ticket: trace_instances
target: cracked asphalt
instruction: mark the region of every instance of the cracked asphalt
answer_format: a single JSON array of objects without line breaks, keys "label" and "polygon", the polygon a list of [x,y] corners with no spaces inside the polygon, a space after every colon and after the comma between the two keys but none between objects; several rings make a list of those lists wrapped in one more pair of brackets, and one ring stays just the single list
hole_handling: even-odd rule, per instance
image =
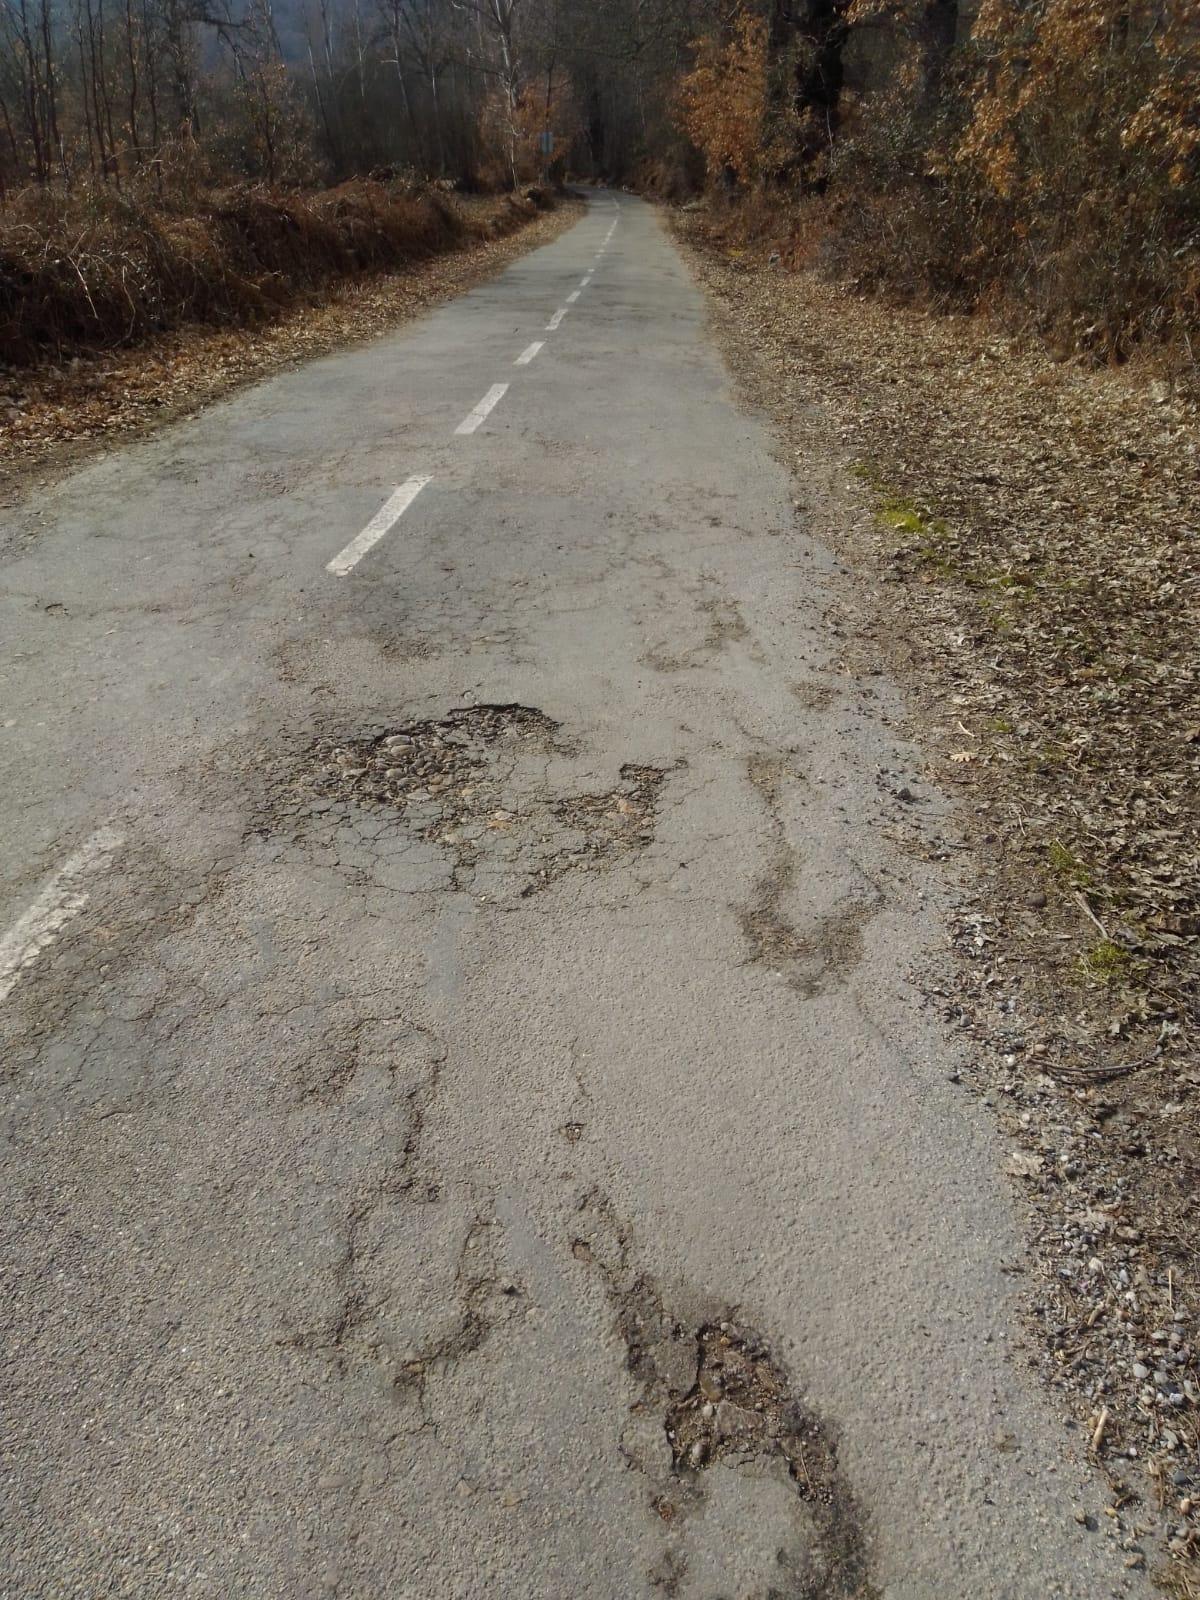
[{"label": "cracked asphalt", "polygon": [[[910,973],[936,971],[952,874],[948,811],[897,730],[904,708],[886,678],[848,673],[831,615],[843,583],[760,419],[742,410],[706,327],[706,306],[649,206],[599,193],[576,228],[487,284],[393,336],[288,373],[30,495],[1,528],[2,949],[4,1402],[0,1592],[11,1596],[466,1597],[1105,1597],[1146,1592],[1108,1540],[1084,1439],[1051,1414],[1016,1353],[1013,1273],[1023,1251],[990,1123],[947,1081],[954,1060]],[[327,567],[415,475],[430,481],[344,577]],[[498,384],[510,386],[472,434],[454,431]],[[901,809],[930,847],[900,850],[891,824]],[[547,324],[592,267],[595,273],[553,333]]]}]

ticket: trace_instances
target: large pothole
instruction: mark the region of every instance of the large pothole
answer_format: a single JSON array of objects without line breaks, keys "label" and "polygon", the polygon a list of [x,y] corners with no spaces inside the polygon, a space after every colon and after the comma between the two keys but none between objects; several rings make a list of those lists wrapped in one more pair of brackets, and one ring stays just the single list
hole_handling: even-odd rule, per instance
[{"label": "large pothole", "polygon": [[456,883],[528,897],[571,872],[601,871],[653,842],[659,797],[667,771],[653,765],[625,763],[612,789],[573,793],[562,780],[563,765],[578,753],[555,721],[537,708],[515,704],[457,707],[441,717],[406,723],[365,738],[319,739],[309,752],[294,786],[326,806],[340,803],[391,815],[408,831],[452,856]]}]

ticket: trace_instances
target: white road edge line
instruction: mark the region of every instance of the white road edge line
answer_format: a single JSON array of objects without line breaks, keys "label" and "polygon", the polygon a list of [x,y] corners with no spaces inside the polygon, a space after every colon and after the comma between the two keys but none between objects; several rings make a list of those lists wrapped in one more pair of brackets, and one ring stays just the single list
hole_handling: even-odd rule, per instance
[{"label": "white road edge line", "polygon": [[582,291],[578,289],[571,293],[566,297],[568,305],[576,303],[580,297]]},{"label": "white road edge line", "polygon": [[547,326],[546,331],[552,332],[557,330],[568,313],[568,308],[563,307],[556,312]]},{"label": "white road edge line", "polygon": [[493,386],[479,403],[468,415],[455,431],[456,435],[468,435],[473,433],[487,417],[503,397],[509,388],[509,384],[498,384]]},{"label": "white road edge line", "polygon": [[61,931],[88,903],[89,895],[77,886],[80,880],[99,866],[105,856],[110,855],[124,843],[124,836],[112,828],[104,827],[99,830],[70,857],[37,897],[24,914],[0,940],[0,1003],[6,999],[24,970],[32,964],[44,949],[55,941]]},{"label": "white road edge line", "polygon": [[534,341],[515,360],[514,365],[523,366],[530,364],[544,346],[544,341]]},{"label": "white road edge line", "polygon": [[385,504],[355,539],[327,564],[326,570],[337,576],[346,576],[357,564],[388,532],[431,479],[429,475],[413,476],[394,491]]}]

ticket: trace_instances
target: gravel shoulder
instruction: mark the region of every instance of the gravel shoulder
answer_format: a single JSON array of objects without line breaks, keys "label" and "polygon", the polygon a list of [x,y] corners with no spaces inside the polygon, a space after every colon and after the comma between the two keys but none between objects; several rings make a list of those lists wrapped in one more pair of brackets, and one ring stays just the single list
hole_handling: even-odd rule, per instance
[{"label": "gravel shoulder", "polygon": [[[716,244],[701,213],[680,213],[673,224],[711,298],[717,334],[750,399],[771,415],[802,506],[820,519],[818,534],[851,564],[839,629],[847,671],[892,671],[908,689],[914,734],[929,754],[929,783],[959,799],[956,836],[935,852],[978,867],[945,929],[955,952],[950,979],[929,976],[926,998],[964,1048],[961,1082],[993,1107],[1010,1151],[1006,1163],[1025,1210],[1030,1251],[1022,1265],[1028,1356],[1082,1429],[1112,1490],[1108,1514],[1133,1566],[1161,1550],[1160,1582],[1180,1596],[1200,1595],[1196,1506],[1200,1502],[1196,1194],[1200,1170],[1200,1065],[1196,1055],[1200,912],[1200,586],[1195,557],[1200,504],[1195,407],[1163,385],[1067,365],[979,320],[933,316],[854,296],[807,273],[783,273],[768,243],[749,251]],[[897,838],[919,853],[921,793],[908,795],[915,825]]]},{"label": "gravel shoulder", "polygon": [[[300,305],[266,326],[222,330],[200,325],[172,331],[146,345],[94,355],[80,355],[68,363],[31,370],[0,370],[0,507],[14,505],[32,484],[49,481],[92,457],[122,447],[172,421],[193,416],[206,404],[281,370],[377,336],[497,275],[516,258],[553,240],[581,218],[585,203],[569,196],[512,232],[403,269],[335,287],[315,303]],[[508,202],[503,198],[458,199],[457,204],[484,225]]]}]

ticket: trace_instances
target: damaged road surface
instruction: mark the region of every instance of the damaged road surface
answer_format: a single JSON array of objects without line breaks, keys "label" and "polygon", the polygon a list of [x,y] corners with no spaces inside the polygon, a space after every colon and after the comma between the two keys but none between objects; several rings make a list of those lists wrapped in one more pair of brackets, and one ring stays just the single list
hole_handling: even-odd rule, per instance
[{"label": "damaged road surface", "polygon": [[951,869],[945,808],[897,731],[903,707],[883,676],[854,677],[828,612],[843,575],[819,541],[821,494],[803,511],[762,421],[741,410],[708,332],[704,304],[651,208],[601,193],[572,232],[404,332],[289,373],[29,496],[0,527],[5,825],[0,841],[0,1044],[4,1073],[4,1409],[0,1590],[13,1596],[506,1597],[865,1600],[1088,1600],[1148,1593],[1145,1572],[1107,1537],[1086,1446],[1031,1388],[1019,1356],[1013,1283],[1022,1248],[990,1123],[952,1090],[953,1058],[911,975],[935,970]]}]

